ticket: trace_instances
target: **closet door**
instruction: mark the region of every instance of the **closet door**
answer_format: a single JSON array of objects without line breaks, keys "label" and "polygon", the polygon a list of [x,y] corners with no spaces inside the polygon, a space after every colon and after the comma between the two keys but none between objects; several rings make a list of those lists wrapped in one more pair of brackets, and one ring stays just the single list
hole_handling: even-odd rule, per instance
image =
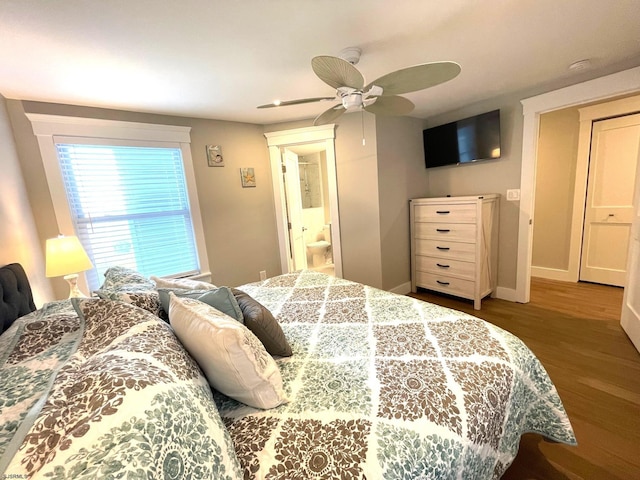
[{"label": "closet door", "polygon": [[640,143],[640,113],[617,118],[599,121],[593,123],[587,194],[581,259],[580,280],[618,286],[624,286],[626,278],[627,254],[629,243],[633,213],[634,190]]}]

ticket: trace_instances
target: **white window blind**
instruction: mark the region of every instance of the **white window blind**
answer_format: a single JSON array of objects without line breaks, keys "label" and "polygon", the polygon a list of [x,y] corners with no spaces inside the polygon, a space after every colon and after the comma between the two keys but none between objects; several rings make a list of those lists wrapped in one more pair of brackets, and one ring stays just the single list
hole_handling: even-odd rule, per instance
[{"label": "white window blind", "polygon": [[200,273],[182,157],[180,148],[116,145],[102,145],[56,142],[56,148],[73,223],[77,234],[96,268],[86,273],[90,289],[99,288],[107,268],[117,265],[128,267],[148,276],[183,276]]}]

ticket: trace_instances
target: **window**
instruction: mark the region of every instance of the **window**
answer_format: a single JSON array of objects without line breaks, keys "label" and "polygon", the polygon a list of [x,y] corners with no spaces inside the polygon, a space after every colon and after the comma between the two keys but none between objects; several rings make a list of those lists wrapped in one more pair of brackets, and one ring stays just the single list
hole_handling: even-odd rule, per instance
[{"label": "window", "polygon": [[180,277],[198,274],[207,275],[200,267],[208,265],[190,150],[190,128],[37,114],[27,114],[38,139],[60,233],[77,235],[94,263],[95,269],[86,273],[86,284],[92,291],[102,284],[104,272],[111,266],[119,265],[131,268],[147,276],[151,275]]},{"label": "window", "polygon": [[75,232],[94,263],[95,269],[87,273],[88,284],[93,288],[99,286],[104,273],[110,266],[117,265],[128,267],[147,276],[185,276],[199,272],[181,152],[179,148],[96,145],[73,143],[62,143],[56,138],[56,148]]}]

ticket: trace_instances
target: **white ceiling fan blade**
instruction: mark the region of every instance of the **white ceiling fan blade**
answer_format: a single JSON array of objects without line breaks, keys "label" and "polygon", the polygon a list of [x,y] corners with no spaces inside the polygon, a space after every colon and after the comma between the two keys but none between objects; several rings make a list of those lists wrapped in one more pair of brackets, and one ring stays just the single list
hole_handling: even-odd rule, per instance
[{"label": "white ceiling fan blade", "polygon": [[337,89],[344,86],[360,90],[364,87],[364,78],[360,72],[350,63],[340,58],[331,56],[317,56],[312,59],[311,64],[313,70],[319,78],[330,86]]},{"label": "white ceiling fan blade", "polygon": [[365,89],[365,91],[369,90],[373,85],[383,88],[383,96],[404,94],[428,88],[455,78],[461,71],[460,65],[454,62],[445,61],[439,62],[427,63],[405,68],[392,72],[381,77],[370,83]]},{"label": "white ceiling fan blade", "polygon": [[339,117],[346,111],[343,105],[337,105],[332,107],[321,114],[315,118],[314,122],[314,126],[323,125],[330,123],[337,119]]},{"label": "white ceiling fan blade", "polygon": [[267,104],[258,106],[259,109],[270,108],[285,106],[295,105],[309,103],[324,101],[333,100],[337,98],[335,97],[317,97],[301,99],[286,101],[274,102]]},{"label": "white ceiling fan blade", "polygon": [[392,95],[393,96],[384,96],[376,97],[375,102],[364,106],[364,109],[368,112],[378,115],[405,115],[411,112],[414,108],[414,103],[404,97]]}]

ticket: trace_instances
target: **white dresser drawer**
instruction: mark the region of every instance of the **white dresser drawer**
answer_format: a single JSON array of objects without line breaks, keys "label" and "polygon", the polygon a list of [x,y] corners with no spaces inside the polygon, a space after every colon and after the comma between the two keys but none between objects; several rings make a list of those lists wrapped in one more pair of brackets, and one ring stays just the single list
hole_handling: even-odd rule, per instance
[{"label": "white dresser drawer", "polygon": [[414,208],[414,222],[436,222],[459,223],[476,223],[476,213],[477,207],[475,203],[445,204],[417,205]]},{"label": "white dresser drawer", "polygon": [[419,256],[428,256],[466,261],[471,262],[475,262],[475,255],[476,247],[475,243],[458,242],[442,240],[442,241],[426,239],[415,239],[415,246],[416,249],[415,254]]},{"label": "white dresser drawer", "polygon": [[427,222],[414,222],[414,237],[418,239],[454,240],[472,243],[476,241],[476,223],[449,223]]},{"label": "white dresser drawer", "polygon": [[445,274],[474,281],[475,279],[476,266],[475,262],[468,262],[450,259],[417,255],[415,258],[415,265],[416,271],[420,272],[433,273],[439,275]]},{"label": "white dresser drawer", "polygon": [[447,276],[423,272],[416,272],[416,286],[466,298],[473,298],[475,293],[474,290],[474,282],[469,280],[465,280]]}]

